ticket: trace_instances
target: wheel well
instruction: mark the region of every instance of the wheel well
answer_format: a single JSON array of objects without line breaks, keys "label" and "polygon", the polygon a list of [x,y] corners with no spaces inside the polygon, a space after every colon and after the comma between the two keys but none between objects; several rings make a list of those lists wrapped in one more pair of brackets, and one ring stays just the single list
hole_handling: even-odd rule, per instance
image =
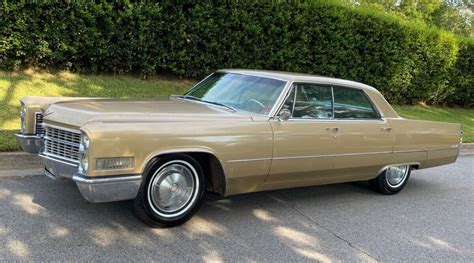
[{"label": "wheel well", "polygon": [[206,182],[207,188],[206,190],[215,193],[222,195],[225,195],[226,181],[225,174],[222,166],[219,160],[212,154],[204,152],[177,152],[175,153],[168,153],[156,156],[151,159],[148,164],[154,164],[160,157],[167,156],[175,154],[185,154],[193,158],[200,164],[203,171]]}]

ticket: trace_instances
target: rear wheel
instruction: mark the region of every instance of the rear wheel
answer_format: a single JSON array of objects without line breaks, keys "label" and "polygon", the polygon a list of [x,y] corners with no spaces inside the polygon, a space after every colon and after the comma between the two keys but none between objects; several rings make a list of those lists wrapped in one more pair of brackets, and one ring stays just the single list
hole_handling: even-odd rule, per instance
[{"label": "rear wheel", "polygon": [[376,191],[380,193],[388,195],[395,194],[401,191],[405,186],[409,178],[411,171],[411,167],[408,165],[400,165],[398,166],[390,166],[386,169],[377,177],[375,179],[369,180],[371,187]]},{"label": "rear wheel", "polygon": [[170,227],[182,224],[191,218],[197,212],[201,205],[205,191],[205,185],[203,172],[198,162],[190,156],[180,154],[178,155],[170,155],[159,159],[148,171],[145,176],[144,181],[134,202],[134,208],[136,216],[145,223],[153,227]]}]

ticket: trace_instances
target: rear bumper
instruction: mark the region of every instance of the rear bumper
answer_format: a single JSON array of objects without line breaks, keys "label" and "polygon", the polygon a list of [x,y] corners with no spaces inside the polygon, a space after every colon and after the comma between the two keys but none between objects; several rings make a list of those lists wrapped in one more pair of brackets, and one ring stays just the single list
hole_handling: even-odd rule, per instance
[{"label": "rear bumper", "polygon": [[109,176],[96,178],[92,177],[88,177],[77,173],[78,171],[78,165],[64,161],[42,154],[39,154],[45,167],[44,174],[53,179],[65,178],[73,180],[76,184],[83,197],[89,202],[94,203],[109,202],[134,199],[137,195],[141,184],[142,179],[142,175],[131,175]]},{"label": "rear bumper", "polygon": [[19,133],[18,133],[14,135],[18,138],[17,139],[23,150],[24,151],[33,154],[38,154],[43,146],[44,145],[44,141],[42,137],[43,136],[31,135],[27,135]]}]

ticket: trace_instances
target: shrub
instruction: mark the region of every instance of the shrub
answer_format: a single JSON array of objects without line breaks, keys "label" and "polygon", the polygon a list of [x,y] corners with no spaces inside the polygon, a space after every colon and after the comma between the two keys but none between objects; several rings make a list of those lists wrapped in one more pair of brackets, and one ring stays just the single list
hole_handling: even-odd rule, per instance
[{"label": "shrub", "polygon": [[472,68],[473,42],[459,40],[451,34],[365,8],[359,8],[336,1],[315,0],[306,2],[244,1],[234,1],[186,3],[175,4],[121,1],[92,3],[88,1],[25,3],[21,1],[4,1],[0,7],[0,37],[1,69],[8,70],[29,66],[85,72],[100,72],[154,74],[158,72],[166,72],[186,76],[201,77],[218,68],[245,68],[279,70],[316,74],[355,80],[377,87],[392,103],[404,104],[425,101],[430,103],[468,105],[473,105],[472,86],[473,72]]}]

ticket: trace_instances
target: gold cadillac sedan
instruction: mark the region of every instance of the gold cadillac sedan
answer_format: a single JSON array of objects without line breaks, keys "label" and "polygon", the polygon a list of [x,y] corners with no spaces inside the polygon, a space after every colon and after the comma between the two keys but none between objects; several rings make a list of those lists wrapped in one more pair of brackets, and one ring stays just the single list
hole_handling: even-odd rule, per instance
[{"label": "gold cadillac sedan", "polygon": [[151,226],[173,226],[185,223],[199,208],[207,191],[224,196],[275,189],[368,180],[373,189],[383,194],[396,194],[406,185],[411,169],[422,169],[456,162],[462,138],[461,125],[455,124],[404,119],[399,116],[375,88],[356,82],[331,78],[282,72],[247,70],[219,70],[208,76],[182,96],[173,96],[167,100],[119,100],[88,98],[25,97],[21,101],[21,131],[16,135],[25,152],[37,154],[42,158],[47,176],[54,179],[65,178],[73,180],[84,198],[90,202],[107,202],[133,199],[136,216]]}]

